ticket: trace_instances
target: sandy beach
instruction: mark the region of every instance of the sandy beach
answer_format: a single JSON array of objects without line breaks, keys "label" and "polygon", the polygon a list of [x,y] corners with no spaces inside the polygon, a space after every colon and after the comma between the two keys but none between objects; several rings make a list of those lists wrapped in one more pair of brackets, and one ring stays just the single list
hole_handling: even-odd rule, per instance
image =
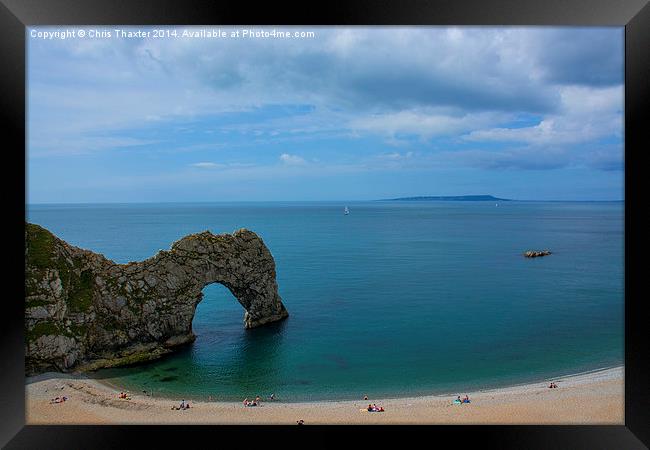
[{"label": "sandy beach", "polygon": [[[189,410],[171,410],[181,401],[149,397],[142,394],[130,393],[130,400],[118,399],[119,390],[95,380],[76,376],[49,373],[28,379],[26,386],[26,424],[295,424],[301,418],[306,425],[313,424],[624,424],[624,367],[618,367],[594,372],[553,379],[559,388],[548,389],[549,379],[536,383],[476,392],[458,392],[462,396],[469,394],[470,404],[452,404],[457,395],[381,399],[334,401],[320,401],[305,403],[284,403],[280,401],[263,401],[259,407],[245,407],[239,402],[192,402]],[[368,412],[363,410],[370,402],[385,407],[385,412]],[[68,399],[63,403],[51,404],[50,399],[65,395]]]}]

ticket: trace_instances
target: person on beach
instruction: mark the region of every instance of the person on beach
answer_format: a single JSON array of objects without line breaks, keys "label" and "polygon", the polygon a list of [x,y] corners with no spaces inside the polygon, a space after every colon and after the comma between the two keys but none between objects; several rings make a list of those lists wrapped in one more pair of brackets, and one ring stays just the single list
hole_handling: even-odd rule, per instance
[{"label": "person on beach", "polygon": [[304,424],[304,420],[302,419],[298,420],[297,423],[298,425],[302,425]]},{"label": "person on beach", "polygon": [[470,403],[470,401],[468,396],[467,393],[464,399],[463,398],[463,403]]}]

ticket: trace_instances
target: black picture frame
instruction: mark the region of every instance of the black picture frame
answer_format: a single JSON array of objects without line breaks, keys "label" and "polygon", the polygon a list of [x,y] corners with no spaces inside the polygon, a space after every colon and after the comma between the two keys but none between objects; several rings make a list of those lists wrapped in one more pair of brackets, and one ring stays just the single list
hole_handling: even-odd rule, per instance
[{"label": "black picture frame", "polygon": [[[640,158],[649,149],[646,129],[650,80],[650,6],[646,0],[613,1],[597,0],[428,0],[359,0],[334,3],[330,1],[291,3],[269,2],[257,4],[232,0],[0,0],[0,51],[2,63],[0,85],[1,113],[5,144],[5,163],[10,153],[16,156],[2,178],[5,207],[11,209],[4,222],[11,225],[11,234],[3,246],[6,261],[13,271],[5,277],[0,367],[0,405],[3,411],[0,426],[0,444],[9,449],[41,448],[66,449],[130,448],[141,438],[169,445],[197,446],[203,439],[217,447],[231,438],[245,446],[255,443],[287,443],[286,438],[298,433],[301,445],[335,445],[343,432],[347,443],[381,443],[388,433],[404,439],[407,444],[433,446],[447,437],[460,446],[529,449],[645,449],[650,441],[648,348],[648,328],[643,310],[648,295],[643,295],[640,239],[647,208],[641,201],[646,183]],[[20,261],[24,261],[25,171],[25,136],[25,26],[56,25],[238,24],[263,25],[520,25],[625,26],[625,426],[477,426],[365,427],[175,426],[25,426],[23,322],[24,273]]]}]

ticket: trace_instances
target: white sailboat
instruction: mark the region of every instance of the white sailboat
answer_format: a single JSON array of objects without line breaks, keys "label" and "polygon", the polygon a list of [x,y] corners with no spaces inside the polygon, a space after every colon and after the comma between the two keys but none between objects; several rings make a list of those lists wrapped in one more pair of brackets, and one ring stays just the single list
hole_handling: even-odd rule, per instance
[{"label": "white sailboat", "polygon": [[349,210],[347,206],[344,208],[344,213],[345,215],[349,215]]}]

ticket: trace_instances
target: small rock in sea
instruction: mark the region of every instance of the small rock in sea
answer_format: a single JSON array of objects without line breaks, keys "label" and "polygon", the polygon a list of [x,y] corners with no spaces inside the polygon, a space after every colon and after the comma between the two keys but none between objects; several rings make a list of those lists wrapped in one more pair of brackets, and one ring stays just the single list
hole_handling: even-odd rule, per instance
[{"label": "small rock in sea", "polygon": [[530,258],[546,256],[551,254],[552,253],[548,250],[537,251],[529,250],[524,253],[524,257]]}]

